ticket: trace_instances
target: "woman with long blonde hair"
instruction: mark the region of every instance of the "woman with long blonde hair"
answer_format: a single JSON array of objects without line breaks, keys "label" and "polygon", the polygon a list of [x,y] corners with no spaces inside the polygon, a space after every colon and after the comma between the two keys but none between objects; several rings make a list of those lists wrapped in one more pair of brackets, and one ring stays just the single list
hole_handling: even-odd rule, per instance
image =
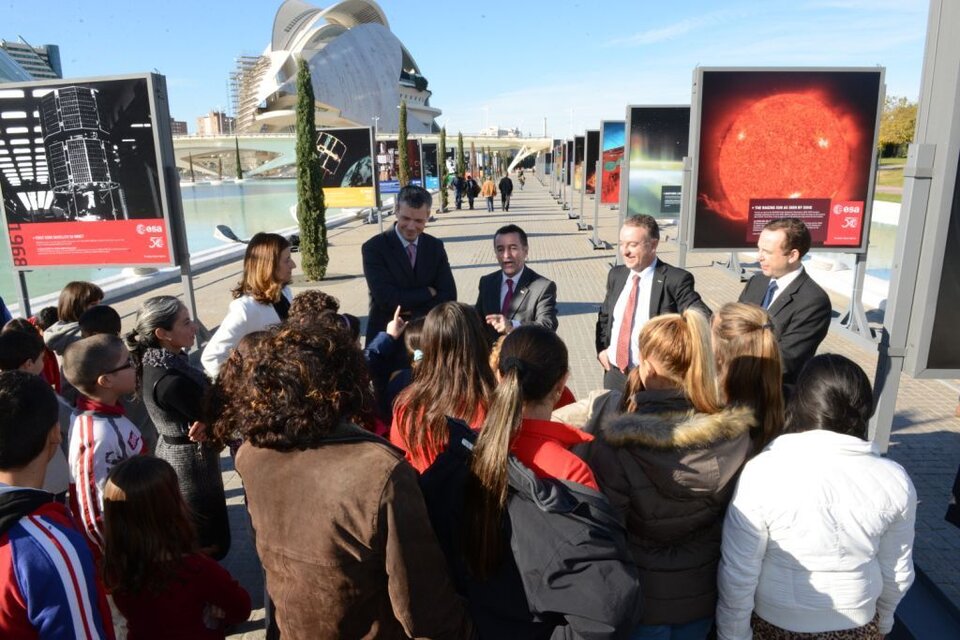
[{"label": "woman with long blonde hair", "polygon": [[750,432],[756,454],[782,432],[784,421],[784,403],[781,356],[778,344],[770,318],[766,311],[758,306],[742,303],[728,303],[722,307],[714,317],[713,324],[714,349],[718,371],[721,400],[728,406],[750,407],[754,412],[759,426]]},{"label": "woman with long blonde hair", "polygon": [[644,601],[640,623],[630,638],[678,637],[705,638],[711,626],[717,599],[716,583],[723,517],[734,488],[735,479],[750,450],[750,430],[755,424],[752,410],[738,407],[722,409],[718,393],[710,329],[707,319],[698,311],[688,310],[683,313],[658,316],[644,326],[639,337],[640,362],[630,376],[623,400],[628,413],[616,420],[602,424],[587,457],[601,487],[627,526],[632,556],[640,570]]}]

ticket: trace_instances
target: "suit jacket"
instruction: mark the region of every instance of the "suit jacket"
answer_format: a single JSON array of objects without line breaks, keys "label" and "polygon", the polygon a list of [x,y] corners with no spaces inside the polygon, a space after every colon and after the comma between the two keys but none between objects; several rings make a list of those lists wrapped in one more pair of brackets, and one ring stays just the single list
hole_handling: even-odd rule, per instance
[{"label": "suit jacket", "polygon": [[[804,270],[777,297],[768,310],[780,346],[785,384],[793,384],[804,364],[815,355],[819,345],[828,333],[832,315],[832,305],[828,295]],[[739,302],[750,303],[761,307],[771,278],[758,272],[749,280],[739,298]]]},{"label": "suit jacket", "polygon": [[[442,240],[424,233],[419,236],[415,268],[411,266],[408,256],[395,230],[392,226],[390,229],[366,241],[362,246],[362,257],[363,269],[369,292],[369,310],[366,337],[368,343],[381,331],[385,329],[398,305],[406,312],[410,312],[413,318],[424,316],[435,306],[444,302],[457,300],[456,286]],[[428,287],[436,289],[436,297],[430,294]]]},{"label": "suit jacket", "polygon": [[[555,331],[558,326],[556,303],[556,283],[536,273],[526,265],[520,278],[514,287],[514,295],[510,306],[509,319],[519,321],[521,325],[528,324],[536,324]],[[497,314],[501,313],[500,296],[502,285],[502,271],[498,270],[480,278],[478,299],[475,307],[482,319],[489,314]],[[497,334],[490,325],[485,325],[489,339],[496,340]]]},{"label": "suit jacket", "polygon": [[[658,259],[651,290],[649,318],[653,318],[659,315],[670,313],[681,313],[691,307],[699,310],[709,319],[712,313],[695,290],[694,276],[686,270],[671,266]],[[614,311],[617,301],[630,273],[630,269],[623,265],[618,265],[609,271],[604,302],[600,308],[596,325],[596,349],[598,354],[610,346]]]}]

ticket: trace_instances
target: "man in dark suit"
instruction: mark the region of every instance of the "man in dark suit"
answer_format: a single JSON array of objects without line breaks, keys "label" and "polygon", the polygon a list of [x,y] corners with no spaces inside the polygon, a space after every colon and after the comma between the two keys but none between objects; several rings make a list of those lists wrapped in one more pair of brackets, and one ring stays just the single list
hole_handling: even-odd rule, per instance
[{"label": "man in dark suit", "polygon": [[442,241],[423,232],[430,213],[432,198],[428,191],[418,186],[406,186],[397,194],[395,208],[396,222],[393,228],[368,240],[362,247],[363,270],[370,296],[366,337],[367,343],[393,319],[397,306],[414,318],[426,315],[435,305],[457,299],[456,286]]},{"label": "man in dark suit", "polygon": [[604,389],[622,390],[626,381],[626,376],[639,362],[638,338],[643,325],[649,320],[661,314],[683,312],[689,308],[695,308],[710,318],[711,313],[695,289],[694,277],[689,272],[669,265],[659,260],[656,253],[659,240],[659,228],[653,216],[642,214],[626,218],[619,234],[619,249],[625,264],[612,268],[608,275],[605,299],[599,311],[596,327],[596,347],[599,361],[604,369]]},{"label": "man in dark suit", "polygon": [[752,303],[768,310],[779,342],[783,367],[783,380],[785,384],[792,384],[805,363],[814,356],[819,345],[828,333],[832,314],[832,306],[828,295],[804,270],[801,260],[811,247],[811,236],[805,224],[797,218],[786,218],[768,222],[758,238],[758,258],[762,273],[752,276],[739,297],[739,302]]},{"label": "man in dark suit", "polygon": [[511,224],[497,230],[494,237],[494,246],[497,259],[501,269],[480,278],[478,299],[475,308],[486,322],[488,336],[493,343],[499,335],[505,335],[517,327],[526,324],[536,324],[555,331],[558,325],[556,306],[556,284],[525,266],[528,250],[528,236],[519,226]]}]

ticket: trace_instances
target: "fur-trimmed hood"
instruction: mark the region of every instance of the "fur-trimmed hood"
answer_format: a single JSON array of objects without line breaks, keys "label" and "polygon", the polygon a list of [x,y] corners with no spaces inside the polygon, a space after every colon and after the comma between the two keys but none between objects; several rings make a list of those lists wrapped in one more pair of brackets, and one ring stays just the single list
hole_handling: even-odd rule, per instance
[{"label": "fur-trimmed hood", "polygon": [[702,495],[723,489],[737,475],[750,449],[750,429],[757,425],[757,420],[752,410],[740,407],[725,409],[715,414],[698,413],[680,391],[646,391],[637,395],[639,410],[602,425],[601,438],[614,449],[623,450],[641,466],[645,474],[663,494],[678,496]]}]

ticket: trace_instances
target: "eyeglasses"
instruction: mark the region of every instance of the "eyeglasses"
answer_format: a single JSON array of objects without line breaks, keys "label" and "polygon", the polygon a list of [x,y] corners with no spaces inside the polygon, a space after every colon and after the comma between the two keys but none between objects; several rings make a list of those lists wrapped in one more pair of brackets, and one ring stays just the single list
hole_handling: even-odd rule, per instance
[{"label": "eyeglasses", "polygon": [[135,364],[132,359],[128,359],[126,363],[118,367],[104,372],[102,375],[112,374],[127,369],[131,369],[135,367]]}]

